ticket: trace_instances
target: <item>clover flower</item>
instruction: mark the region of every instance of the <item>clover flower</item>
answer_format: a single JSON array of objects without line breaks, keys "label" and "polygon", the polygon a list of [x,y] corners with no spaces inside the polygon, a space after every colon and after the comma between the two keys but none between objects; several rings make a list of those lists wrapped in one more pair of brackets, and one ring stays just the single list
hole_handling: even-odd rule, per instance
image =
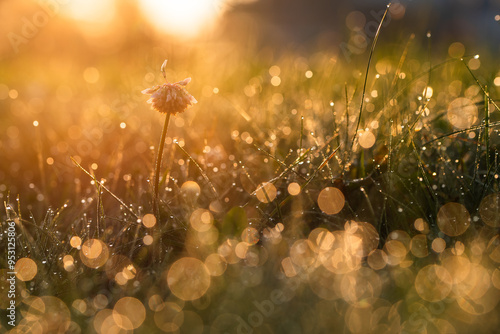
[{"label": "clover flower", "polygon": [[197,103],[197,100],[184,88],[191,80],[191,78],[187,78],[176,83],[166,83],[142,90],[142,93],[151,95],[151,98],[146,102],[151,104],[152,109],[159,111],[161,113],[170,113],[174,115],[184,112],[188,108]]}]

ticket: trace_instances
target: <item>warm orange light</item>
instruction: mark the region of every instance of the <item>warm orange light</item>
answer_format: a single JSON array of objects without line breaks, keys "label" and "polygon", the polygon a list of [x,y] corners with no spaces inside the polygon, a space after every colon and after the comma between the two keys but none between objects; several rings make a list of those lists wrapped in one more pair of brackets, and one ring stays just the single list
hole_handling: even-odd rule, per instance
[{"label": "warm orange light", "polygon": [[61,9],[63,13],[77,21],[86,22],[96,24],[107,24],[111,22],[115,15],[115,5],[114,1],[108,0],[73,0],[60,6],[60,8],[54,8],[57,10]]},{"label": "warm orange light", "polygon": [[144,15],[160,30],[167,32],[185,36],[194,36],[213,22],[221,10],[222,0],[191,0],[173,1],[151,0],[139,0],[138,4]]}]

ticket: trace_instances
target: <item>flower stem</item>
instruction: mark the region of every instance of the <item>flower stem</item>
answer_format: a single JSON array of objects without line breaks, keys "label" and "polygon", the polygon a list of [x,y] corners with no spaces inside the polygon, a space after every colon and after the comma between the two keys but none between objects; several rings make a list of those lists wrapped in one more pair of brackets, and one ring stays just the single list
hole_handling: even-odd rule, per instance
[{"label": "flower stem", "polygon": [[167,112],[164,125],[161,136],[156,159],[156,163],[154,175],[153,190],[154,194],[153,201],[153,206],[156,217],[159,219],[159,185],[160,171],[163,152],[166,134],[171,114]]}]

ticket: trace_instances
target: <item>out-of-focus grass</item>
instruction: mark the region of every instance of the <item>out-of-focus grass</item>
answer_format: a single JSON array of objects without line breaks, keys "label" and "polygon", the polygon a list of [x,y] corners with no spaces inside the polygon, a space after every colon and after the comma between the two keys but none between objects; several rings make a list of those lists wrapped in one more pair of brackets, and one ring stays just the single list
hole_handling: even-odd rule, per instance
[{"label": "out-of-focus grass", "polygon": [[[2,220],[16,220],[19,258],[33,259],[18,270],[25,273],[37,266],[36,277],[19,282],[18,308],[23,312],[19,330],[42,328],[42,332],[106,332],[110,331],[216,333],[244,331],[271,332],[379,331],[383,332],[461,330],[482,326],[486,332],[498,328],[498,319],[490,316],[498,310],[500,277],[498,270],[498,143],[499,110],[484,95],[467,65],[493,100],[500,93],[493,81],[498,75],[495,64],[465,55],[463,61],[445,56],[429,59],[417,45],[411,46],[403,59],[406,42],[378,45],[370,68],[358,140],[351,146],[359,114],[365,67],[346,62],[342,54],[316,49],[305,55],[269,49],[245,51],[226,43],[159,48],[145,42],[118,55],[89,59],[52,55],[33,59],[28,53],[3,62],[0,92],[2,152],[0,185],[7,208]],[[173,82],[191,76],[190,90],[200,104],[173,119],[168,133],[161,188],[162,213],[152,228],[144,227],[152,213],[150,184],[154,153],[161,129],[161,115],[149,109],[140,90],[163,82],[158,66],[168,57],[167,78]],[[70,156],[128,206],[128,210],[72,162]],[[44,305],[47,314],[59,310],[62,317],[45,319],[35,314],[36,305]],[[461,117],[469,109],[470,117]]]}]

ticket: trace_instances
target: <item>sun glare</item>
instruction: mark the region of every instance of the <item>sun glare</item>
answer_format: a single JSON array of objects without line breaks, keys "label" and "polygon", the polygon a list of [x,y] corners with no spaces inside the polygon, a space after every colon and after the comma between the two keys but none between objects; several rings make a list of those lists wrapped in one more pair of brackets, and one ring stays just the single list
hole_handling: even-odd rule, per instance
[{"label": "sun glare", "polygon": [[99,0],[73,0],[61,7],[63,13],[77,21],[79,21],[96,24],[108,24],[113,18],[115,14],[115,6],[114,1],[106,0],[107,1]]},{"label": "sun glare", "polygon": [[179,1],[169,0],[165,1],[159,0],[139,0],[139,6],[145,16],[154,24],[156,28],[165,32],[179,34],[186,36],[194,36],[212,23],[220,12],[222,0],[185,0]]}]

